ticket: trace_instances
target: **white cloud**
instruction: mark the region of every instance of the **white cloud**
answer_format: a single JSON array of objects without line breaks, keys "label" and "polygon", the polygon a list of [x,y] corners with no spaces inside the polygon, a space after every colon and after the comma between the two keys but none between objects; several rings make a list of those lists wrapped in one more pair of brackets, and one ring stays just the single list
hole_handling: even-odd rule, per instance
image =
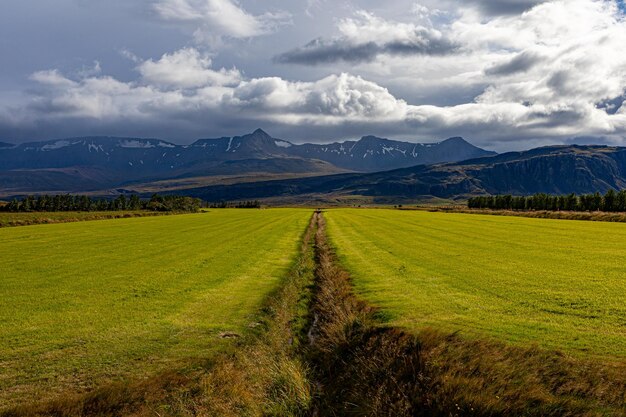
[{"label": "white cloud", "polygon": [[187,0],[162,0],[155,3],[154,6],[155,11],[165,20],[188,21],[196,21],[201,20],[205,17],[197,5],[193,5]]},{"label": "white cloud", "polygon": [[143,62],[138,66],[138,70],[141,74],[145,82],[158,86],[176,88],[195,88],[210,85],[215,85],[219,86],[228,85],[237,85],[241,80],[241,73],[236,69],[227,70],[223,68],[218,71],[211,69],[212,62],[210,57],[202,54],[193,48],[185,48],[170,54],[164,54],[158,61],[148,60]]},{"label": "white cloud", "polygon": [[366,11],[355,12],[355,17],[341,19],[338,24],[339,36],[332,38],[320,38],[313,41],[303,47],[292,50],[278,56],[276,60],[283,63],[293,63],[310,65],[336,63],[341,61],[358,63],[372,61],[381,56],[442,55],[451,53],[457,49],[456,45],[447,38],[438,30],[432,27],[410,23],[405,23],[386,20]]},{"label": "white cloud", "polygon": [[49,70],[39,71],[31,75],[31,79],[45,86],[53,88],[69,88],[75,86],[76,84],[75,82],[68,79],[57,70]]},{"label": "white cloud", "polygon": [[93,76],[100,74],[102,70],[100,62],[96,60],[97,61],[94,61],[92,66],[83,66],[78,72],[77,70],[77,75],[82,78],[86,77]]},{"label": "white cloud", "polygon": [[[91,77],[76,81],[68,79],[57,71],[48,71],[35,74],[32,78],[41,84],[43,89],[33,100],[29,108],[30,114],[37,118],[61,120],[71,118],[83,117],[112,121],[133,118],[156,119],[171,113],[192,115],[236,115],[240,117],[283,122],[289,124],[305,121],[314,124],[337,123],[361,121],[401,121],[405,119],[408,107],[405,101],[396,99],[384,88],[376,84],[348,74],[333,75],[314,82],[292,82],[277,77],[249,79],[238,84],[216,83],[201,70],[199,77],[193,76],[178,78],[176,65],[166,65],[159,69],[156,79],[152,76],[143,79],[144,83],[125,83],[110,77]],[[189,50],[183,50],[167,56],[196,55]],[[165,75],[165,68],[172,70],[172,79]],[[140,67],[147,63],[159,65],[146,60]],[[205,83],[196,82],[201,78]]]},{"label": "white cloud", "polygon": [[339,75],[332,75],[314,82],[291,82],[276,77],[256,79],[243,83],[227,96],[225,102],[228,106],[238,108],[249,108],[260,114],[271,114],[271,120],[284,120],[288,123],[307,121],[314,124],[322,123],[340,123],[344,121],[402,121],[406,116],[408,105],[402,100],[396,99],[385,88],[361,78],[344,73]]},{"label": "white cloud", "polygon": [[285,12],[266,13],[261,15],[253,15],[244,10],[235,0],[157,0],[154,4],[154,9],[162,19],[190,24],[195,26],[194,38],[199,41],[206,41],[215,36],[227,36],[235,38],[248,38],[266,34],[289,22],[291,16]]},{"label": "white cloud", "polygon": [[[520,17],[496,19],[486,24],[463,25],[459,36],[468,37],[477,49],[475,55],[479,56],[481,50],[499,48],[504,51],[494,67],[486,69],[485,76],[490,85],[476,100],[478,104],[514,103],[539,106],[547,113],[579,115],[583,119],[568,121],[583,129],[599,122],[598,117],[594,116],[596,106],[599,102],[621,96],[626,88],[626,55],[617,53],[626,42],[626,25],[621,21],[615,4],[603,1],[571,0],[542,3]],[[517,37],[509,36],[510,31],[516,33]]]},{"label": "white cloud", "polygon": [[[406,121],[420,131],[455,133],[461,135],[479,135],[492,141],[515,141],[525,137],[551,141],[574,136],[611,136],[623,142],[626,132],[622,101],[626,98],[626,54],[620,53],[626,41],[626,23],[615,2],[600,0],[553,0],[549,1],[510,1],[505,6],[510,10],[500,10],[502,15],[488,18],[473,8],[462,9],[454,19],[441,24],[434,29],[459,48],[447,54],[412,55],[370,54],[360,61],[341,58],[351,50],[337,49],[333,65],[340,65],[340,59],[358,63],[356,71],[393,88],[397,92],[422,99],[423,105],[410,105]],[[361,13],[354,18],[340,20],[337,26],[344,42],[353,45],[365,45],[369,42],[389,42],[411,35],[414,23],[386,21],[369,14]],[[327,45],[317,41],[293,56],[291,62],[312,63],[325,62],[310,52],[323,50]],[[444,93],[460,104],[445,106],[428,105],[429,100],[437,99]],[[434,15],[427,7],[416,3],[411,11],[421,16]],[[473,97],[463,97],[462,92],[478,90]],[[520,14],[511,14],[517,7],[526,11]],[[495,13],[495,4],[482,5],[491,9]]]},{"label": "white cloud", "polygon": [[[510,138],[512,129],[518,138],[570,137],[585,134],[610,136],[626,130],[626,115],[621,108],[611,115],[584,102],[570,104],[522,104],[507,100],[480,100],[474,103],[446,107],[410,105],[394,96],[377,84],[349,74],[332,75],[313,82],[294,82],[275,77],[244,80],[238,84],[224,85],[204,76],[205,67],[200,73],[204,83],[196,82],[197,78],[174,78],[172,82],[152,83],[155,79],[143,78],[143,82],[125,83],[110,77],[91,77],[76,81],[68,79],[57,71],[39,72],[32,77],[44,88],[24,112],[39,120],[61,123],[67,119],[88,118],[107,123],[146,122],[184,119],[197,122],[217,119],[267,122],[300,128],[353,125],[386,127],[397,131],[436,135],[440,132],[479,134],[492,141],[502,134]],[[182,50],[166,56],[166,61],[173,56],[197,55],[191,50]],[[159,70],[171,69],[176,74],[176,65],[167,65]]]},{"label": "white cloud", "polygon": [[[125,82],[95,73],[67,76],[57,70],[36,72],[31,78],[35,83],[30,104],[0,115],[3,124],[14,126],[25,120],[69,125],[68,120],[85,119],[95,121],[101,126],[123,126],[132,122],[146,127],[146,133],[157,123],[180,122],[180,126],[198,126],[211,132],[214,125],[223,123],[232,135],[242,125],[281,126],[297,136],[302,132],[325,132],[325,136],[351,128],[351,132],[424,137],[464,136],[478,144],[502,149],[562,141],[579,136],[595,136],[626,145],[626,54],[620,53],[626,41],[626,25],[614,2],[600,0],[554,0],[542,2],[520,14],[484,15],[469,7],[435,26],[429,19],[434,13],[420,4],[433,4],[424,0],[412,9],[408,3],[406,21],[396,21],[367,12],[359,12],[336,22],[338,35],[311,47],[323,54],[336,53],[332,60],[317,60],[333,64],[330,77],[327,68],[310,82],[289,80],[284,77],[246,77],[237,69],[213,68],[211,57],[193,48],[184,48],[156,59],[142,60],[130,54],[140,75],[135,81]],[[206,2],[171,1],[177,8],[163,9],[162,18],[201,22],[207,20]],[[394,45],[427,45],[433,39],[444,39],[456,47],[446,54],[392,53]],[[367,58],[339,61],[337,56],[359,49]]]}]

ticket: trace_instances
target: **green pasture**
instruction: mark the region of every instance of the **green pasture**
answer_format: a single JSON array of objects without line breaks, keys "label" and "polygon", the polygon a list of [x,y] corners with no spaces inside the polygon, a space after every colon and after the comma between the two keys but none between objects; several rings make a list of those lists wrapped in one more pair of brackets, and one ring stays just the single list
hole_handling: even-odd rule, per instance
[{"label": "green pasture", "polygon": [[381,310],[380,315],[392,325],[418,331],[428,327],[473,337],[489,337],[519,344],[531,343],[576,354],[622,358],[626,356],[626,224],[424,212],[416,211],[337,209],[326,212],[329,233],[342,261],[352,274],[357,292]]},{"label": "green pasture", "polygon": [[46,398],[62,391],[79,392],[110,381],[145,376],[158,371],[187,365],[206,358],[233,340],[220,337],[225,332],[241,333],[250,325],[267,294],[276,288],[298,250],[300,238],[312,213],[307,210],[270,210],[214,210],[200,214],[96,221],[0,229],[0,408],[35,399]]}]

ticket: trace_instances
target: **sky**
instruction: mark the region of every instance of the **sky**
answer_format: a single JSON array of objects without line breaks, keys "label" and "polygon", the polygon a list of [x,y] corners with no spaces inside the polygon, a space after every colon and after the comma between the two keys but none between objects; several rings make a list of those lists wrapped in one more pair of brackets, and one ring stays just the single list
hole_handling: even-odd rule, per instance
[{"label": "sky", "polygon": [[497,151],[518,150],[553,144],[589,143],[626,145],[626,7],[623,0],[364,0],[100,0],[3,0],[0,16],[0,141],[15,143],[56,138],[103,135],[159,138],[185,144],[196,139],[244,134],[260,127],[276,137],[298,142],[326,142],[373,135],[417,142],[431,142],[460,135],[476,145]]}]

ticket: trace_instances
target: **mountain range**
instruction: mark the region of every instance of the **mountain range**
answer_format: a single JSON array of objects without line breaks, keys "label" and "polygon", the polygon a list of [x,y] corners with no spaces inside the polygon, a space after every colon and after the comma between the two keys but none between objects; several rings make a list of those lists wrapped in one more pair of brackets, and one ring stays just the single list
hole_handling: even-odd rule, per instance
[{"label": "mountain range", "polygon": [[299,197],[303,200],[330,196],[334,199],[361,196],[369,197],[374,201],[388,201],[414,200],[430,196],[445,198],[463,198],[474,195],[493,194],[527,195],[541,192],[555,194],[604,192],[610,189],[626,189],[626,148],[602,146],[553,146],[466,160],[461,162],[417,166],[382,172],[359,174],[352,173],[311,178],[258,182],[254,184],[219,185],[187,190],[186,194],[211,200],[222,199],[226,200]]},{"label": "mountain range", "polygon": [[264,178],[289,178],[351,172],[367,173],[426,164],[461,161],[470,158],[494,155],[494,153],[475,147],[461,138],[452,138],[439,143],[419,144],[366,136],[357,141],[326,144],[295,144],[289,141],[274,138],[259,128],[253,133],[242,136],[198,140],[190,145],[177,145],[164,140],[152,139],[98,137],[73,138],[15,145],[0,142],[0,193],[5,196],[40,192],[97,192],[108,189],[121,190],[148,190],[147,184],[159,184],[155,188],[167,190],[173,184],[204,185],[235,178],[246,182]]},{"label": "mountain range", "polygon": [[403,201],[434,197],[454,199],[483,194],[508,194],[525,195],[541,192],[555,194],[605,192],[610,189],[626,189],[626,148],[605,146],[555,146],[498,154],[481,149],[458,137],[435,143],[420,144],[367,136],[359,140],[324,144],[296,144],[287,140],[274,138],[259,128],[253,133],[241,136],[198,140],[189,145],[179,145],[157,139],[95,137],[75,138],[15,145],[0,142],[0,198],[33,193],[88,193],[94,195],[113,195],[121,193],[137,193],[147,196],[154,192],[182,194],[203,198],[208,201],[254,199],[273,199],[277,201],[326,201],[364,197],[370,201]]}]

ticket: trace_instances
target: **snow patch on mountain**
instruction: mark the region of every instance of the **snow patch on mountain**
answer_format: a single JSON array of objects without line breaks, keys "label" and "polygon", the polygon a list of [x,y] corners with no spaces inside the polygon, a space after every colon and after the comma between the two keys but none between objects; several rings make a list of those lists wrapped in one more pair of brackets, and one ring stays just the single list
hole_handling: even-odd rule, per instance
[{"label": "snow patch on mountain", "polygon": [[73,144],[69,141],[65,140],[60,140],[53,143],[45,145],[40,148],[40,150],[44,151],[48,151],[63,148],[71,145]]},{"label": "snow patch on mountain", "polygon": [[292,144],[288,142],[280,140],[276,140],[273,142],[277,145],[276,146],[283,148],[288,148],[292,147]]},{"label": "snow patch on mountain", "polygon": [[138,148],[143,149],[152,148],[156,147],[152,143],[143,141],[133,140],[126,140],[120,142],[120,147],[123,148]]},{"label": "snow patch on mountain", "polygon": [[102,145],[96,145],[92,143],[90,143],[89,142],[88,147],[89,152],[92,152],[92,150],[96,152],[100,152],[100,151],[104,152]]}]

